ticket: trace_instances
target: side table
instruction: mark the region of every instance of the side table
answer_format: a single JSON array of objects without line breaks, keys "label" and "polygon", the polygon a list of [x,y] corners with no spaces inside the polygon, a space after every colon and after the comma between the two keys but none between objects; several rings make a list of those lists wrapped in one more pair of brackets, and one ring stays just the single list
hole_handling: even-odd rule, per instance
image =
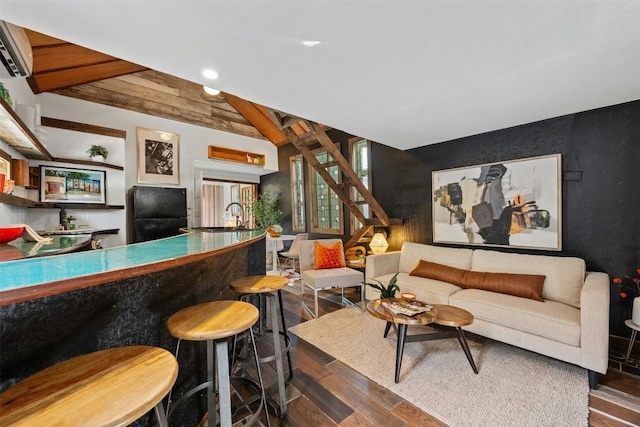
[{"label": "side table", "polygon": [[637,333],[640,329],[640,326],[633,323],[632,319],[629,319],[625,321],[625,325],[633,330],[632,331],[632,332],[627,352],[624,363],[625,367],[626,366],[631,353],[633,348]]}]

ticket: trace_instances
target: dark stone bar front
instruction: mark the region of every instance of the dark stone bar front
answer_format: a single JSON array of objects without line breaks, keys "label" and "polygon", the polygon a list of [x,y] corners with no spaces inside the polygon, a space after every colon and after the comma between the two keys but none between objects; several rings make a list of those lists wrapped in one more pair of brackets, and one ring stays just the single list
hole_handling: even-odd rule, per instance
[{"label": "dark stone bar front", "polygon": [[[146,345],[162,347],[174,354],[177,341],[166,331],[165,322],[174,313],[186,307],[207,301],[237,298],[228,285],[233,280],[245,276],[265,273],[265,240],[263,238],[228,249],[210,252],[210,256],[154,272],[10,304],[0,307],[0,391],[3,391],[18,381],[40,370],[76,356],[117,346]],[[178,396],[206,378],[206,356],[204,343],[182,342],[179,360],[180,370],[173,394]],[[205,411],[204,400],[193,396],[170,420],[171,425],[197,425]],[[148,414],[134,425],[153,425],[156,419]]]}]

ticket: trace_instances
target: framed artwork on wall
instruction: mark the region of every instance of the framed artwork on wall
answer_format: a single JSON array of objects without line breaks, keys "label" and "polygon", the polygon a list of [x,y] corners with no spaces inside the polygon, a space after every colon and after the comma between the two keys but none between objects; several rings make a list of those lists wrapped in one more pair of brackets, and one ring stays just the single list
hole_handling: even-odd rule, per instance
[{"label": "framed artwork on wall", "polygon": [[433,242],[471,245],[516,247],[530,249],[561,250],[562,225],[561,210],[561,154],[506,161],[432,172],[432,194]]},{"label": "framed artwork on wall", "polygon": [[40,165],[40,201],[47,203],[99,204],[106,204],[106,172],[98,170],[79,169],[63,167]]},{"label": "framed artwork on wall", "polygon": [[179,185],[179,135],[177,134],[142,128],[136,128],[137,133],[138,177],[138,183],[163,184],[172,184]]}]

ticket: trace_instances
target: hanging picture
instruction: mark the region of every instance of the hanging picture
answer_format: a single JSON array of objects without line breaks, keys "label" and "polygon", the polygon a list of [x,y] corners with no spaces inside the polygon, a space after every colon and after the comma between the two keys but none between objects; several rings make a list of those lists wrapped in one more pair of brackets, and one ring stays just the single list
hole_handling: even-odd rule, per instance
[{"label": "hanging picture", "polygon": [[561,154],[515,160],[432,172],[433,243],[447,243],[490,246],[506,246],[532,249],[561,250]]},{"label": "hanging picture", "polygon": [[142,128],[137,128],[138,177],[138,183],[161,184],[172,184],[179,185],[179,135],[177,134]]},{"label": "hanging picture", "polygon": [[98,204],[106,204],[106,171],[68,168],[40,165],[40,201],[48,203]]}]

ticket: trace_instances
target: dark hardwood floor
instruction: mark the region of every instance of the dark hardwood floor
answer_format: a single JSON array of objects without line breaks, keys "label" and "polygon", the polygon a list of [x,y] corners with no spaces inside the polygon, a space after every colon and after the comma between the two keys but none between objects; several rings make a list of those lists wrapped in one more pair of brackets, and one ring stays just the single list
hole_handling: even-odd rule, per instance
[{"label": "dark hardwood floor", "polygon": [[[300,426],[304,427],[329,426],[382,426],[386,427],[401,426],[415,426],[428,427],[445,425],[408,402],[303,340],[291,334],[291,352],[294,374],[291,384],[287,386],[288,412],[282,419],[270,416],[271,426]],[[627,426],[640,425],[640,377],[616,369],[614,360],[608,374],[600,379],[600,389],[590,392],[590,408],[589,425],[596,427]],[[283,304],[287,328],[313,318],[301,307],[299,281],[296,286],[287,288],[283,293]],[[323,292],[320,301],[320,315],[341,309],[339,293]],[[275,373],[272,369],[263,369],[267,382],[274,381]],[[358,296],[353,294],[350,299],[359,300]],[[263,342],[260,346],[269,346]],[[265,425],[263,416],[261,422]]]}]

